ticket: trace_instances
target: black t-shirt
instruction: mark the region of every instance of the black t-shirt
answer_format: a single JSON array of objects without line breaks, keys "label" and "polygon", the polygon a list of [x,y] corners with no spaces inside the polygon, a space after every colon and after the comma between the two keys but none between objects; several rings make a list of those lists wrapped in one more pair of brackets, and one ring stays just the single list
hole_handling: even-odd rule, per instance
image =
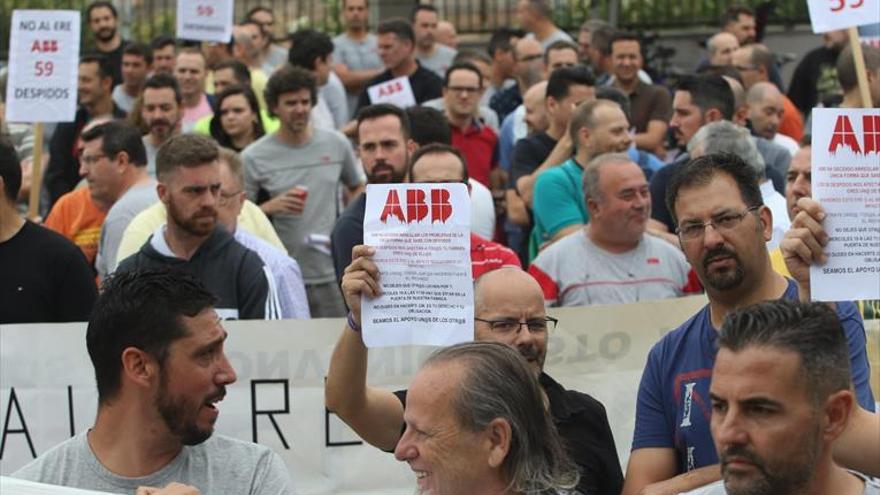
[{"label": "black t-shirt", "polygon": [[837,77],[836,62],[840,51],[822,46],[807,53],[797,66],[792,76],[787,95],[806,118],[818,103],[822,103],[826,106],[837,106],[842,99],[842,90]]},{"label": "black t-shirt", "polygon": [[673,162],[661,168],[653,174],[650,181],[651,205],[651,217],[656,220],[665,224],[670,232],[675,232],[675,223],[669,210],[666,203],[666,193],[668,184],[673,175],[690,159],[688,153],[682,153]]},{"label": "black t-shirt", "polygon": [[125,40],[121,40],[121,42],[117,48],[109,52],[106,52],[94,49],[93,52],[101,55],[107,59],[112,71],[113,83],[113,87],[122,83],[122,71],[121,73],[123,52],[127,43]]},{"label": "black t-shirt", "polygon": [[87,321],[97,296],[94,276],[84,255],[76,245],[57,233],[28,221],[12,238],[0,244],[0,323],[23,323]]},{"label": "black t-shirt", "polygon": [[[424,68],[419,64],[417,69],[409,78],[410,85],[417,104],[421,104],[426,101],[442,97],[443,81],[439,76],[432,71]],[[390,69],[389,69],[367,82],[359,98],[357,109],[358,110],[371,104],[370,98],[367,90],[369,87],[397,78],[392,75]]]},{"label": "black t-shirt", "polygon": [[[538,380],[547,394],[554,423],[568,453],[573,462],[580,468],[581,478],[576,490],[583,495],[619,495],[622,489],[623,477],[615,444],[604,406],[589,395],[565,389],[545,373],[541,373]],[[394,392],[405,408],[407,389]],[[402,425],[402,433],[406,425]]]},{"label": "black t-shirt", "polygon": [[521,177],[533,173],[546,159],[558,142],[545,132],[542,132],[519,140],[515,144],[512,156],[509,189],[515,189],[516,181]]},{"label": "black t-shirt", "polygon": [[345,268],[352,262],[352,248],[357,245],[363,244],[363,222],[365,213],[366,193],[362,193],[350,203],[336,221],[331,234],[331,246],[333,259],[337,280],[340,284]]}]

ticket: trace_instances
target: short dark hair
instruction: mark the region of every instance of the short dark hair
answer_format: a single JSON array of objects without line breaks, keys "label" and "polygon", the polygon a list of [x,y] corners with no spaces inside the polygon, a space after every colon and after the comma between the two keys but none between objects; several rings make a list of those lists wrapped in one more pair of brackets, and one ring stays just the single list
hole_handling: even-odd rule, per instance
[{"label": "short dark hair", "polygon": [[595,86],[595,80],[590,70],[584,66],[576,66],[572,67],[562,67],[553,71],[549,77],[545,97],[552,97],[558,101],[567,97],[571,86],[578,85],[590,86],[591,87]]},{"label": "short dark hair", "polygon": [[553,10],[548,0],[527,0],[528,8],[539,15],[547,19],[552,19]]},{"label": "short dark hair", "polygon": [[257,5],[248,10],[245,16],[245,20],[251,21],[254,14],[260,12],[264,12],[268,13],[274,17],[275,17],[274,12],[268,7],[261,5]]},{"label": "short dark hair", "polygon": [[743,15],[749,16],[755,18],[755,12],[749,7],[742,5],[731,5],[723,12],[720,18],[720,27],[723,28],[730,24],[738,21],[740,16]]},{"label": "short dark hair", "polygon": [[156,155],[156,169],[159,180],[164,181],[167,176],[179,168],[193,168],[217,160],[219,155],[218,145],[212,138],[200,134],[189,133],[173,136],[159,148]]},{"label": "short dark hair", "polygon": [[288,60],[291,65],[302,67],[308,70],[315,70],[316,66],[316,59],[326,60],[328,56],[332,54],[334,50],[334,46],[331,39],[327,34],[311,29],[301,29],[290,35],[291,47],[288,53]]},{"label": "short dark hair", "polygon": [[571,42],[566,40],[557,40],[548,46],[544,52],[543,59],[545,66],[549,65],[549,55],[551,51],[572,50],[577,54],[579,53],[578,46]]},{"label": "short dark hair", "polygon": [[235,95],[242,95],[247,101],[252,113],[256,116],[252,126],[254,140],[258,139],[265,135],[265,131],[260,114],[260,107],[255,94],[249,86],[235,84],[228,87],[218,94],[215,95],[214,114],[210,119],[209,128],[210,135],[216,140],[219,145],[228,148],[234,148],[231,137],[225,131],[222,126],[221,119],[221,108],[225,99]]},{"label": "short dark hair", "polygon": [[413,106],[406,109],[407,114],[410,122],[411,138],[420,146],[428,145],[432,143],[451,144],[451,129],[447,119],[442,111],[426,106]]},{"label": "short dark hair", "polygon": [[605,26],[601,26],[590,33],[590,40],[591,46],[595,47],[603,56],[609,56],[611,53],[611,42],[617,31],[614,27],[607,25]]},{"label": "short dark hair", "polygon": [[7,202],[12,205],[16,203],[21,186],[22,178],[21,163],[15,148],[6,138],[0,137],[0,178],[2,178],[4,183],[4,192]]},{"label": "short dark hair", "polygon": [[383,103],[366,106],[360,109],[356,116],[358,134],[361,125],[364,121],[377,119],[384,116],[394,116],[399,120],[401,131],[405,140],[410,138],[411,132],[411,124],[410,119],[406,111],[395,105]]},{"label": "short dark hair", "polygon": [[388,34],[393,34],[401,41],[407,41],[413,45],[415,42],[415,35],[411,24],[402,18],[393,18],[384,21],[379,24],[376,31],[377,35]]},{"label": "short dark hair", "polygon": [[460,49],[453,59],[453,63],[462,62],[468,62],[473,63],[476,61],[480,61],[490,65],[492,64],[492,59],[483,52],[471,49]]},{"label": "short dark hair", "polygon": [[448,144],[432,143],[421,147],[416,150],[411,157],[408,174],[411,183],[413,180],[413,171],[416,164],[421,158],[427,155],[434,154],[450,153],[456,157],[460,162],[462,166],[462,182],[467,184],[469,178],[466,160],[460,150]]},{"label": "short dark hair", "polygon": [[164,73],[156,73],[148,78],[144,85],[144,88],[141,93],[141,96],[147,88],[156,89],[160,89],[167,88],[172,89],[175,95],[175,99],[179,106],[182,102],[182,96],[179,84],[174,76]]},{"label": "short dark hair", "polygon": [[471,62],[455,62],[448,67],[445,73],[443,83],[444,87],[448,87],[450,78],[452,73],[458,70],[466,70],[472,72],[477,75],[480,87],[483,87],[484,83],[482,72]]},{"label": "short dark hair", "polygon": [[689,161],[673,174],[668,185],[666,195],[666,203],[673,219],[677,224],[678,220],[675,208],[675,204],[681,188],[704,186],[708,184],[718,175],[723,174],[729,176],[737,185],[742,200],[749,207],[761,206],[764,204],[758,182],[759,178],[755,169],[747,164],[743,159],[736,155],[728,153],[718,153],[705,155]]},{"label": "short dark hair", "polygon": [[144,43],[136,41],[130,41],[123,47],[123,55],[132,55],[142,57],[148,66],[152,62],[152,52],[149,46]]},{"label": "short dark hair", "polygon": [[168,356],[169,348],[173,342],[186,336],[188,332],[181,317],[193,317],[214,305],[217,300],[195,277],[179,270],[135,270],[124,272],[119,271],[104,281],[101,292],[95,304],[87,327],[86,344],[94,368],[100,404],[105,405],[117,395],[121,385],[122,353],[126,348],[134,347],[151,354],[161,366]]},{"label": "short dark hair", "polygon": [[428,4],[423,4],[419,3],[414,6],[411,10],[410,15],[410,21],[414,24],[417,14],[421,11],[425,11],[432,12],[438,15],[438,10],[435,6]]},{"label": "short dark hair", "polygon": [[176,48],[177,44],[176,40],[173,36],[166,34],[161,34],[154,37],[150,42],[150,47],[153,51],[162,49],[167,46],[172,45]]},{"label": "short dark hair", "polygon": [[825,304],[816,302],[810,303],[781,299],[761,303],[734,311],[725,318],[718,339],[719,349],[726,349],[737,353],[753,347],[767,347],[792,352],[799,356],[805,390],[815,405],[821,404],[830,394],[850,388],[851,378],[849,352],[844,330],[836,313]]},{"label": "short dark hair", "polygon": [[768,75],[772,72],[776,62],[774,55],[765,45],[754,43],[743,48],[750,50],[750,63],[757,67],[763,67],[766,71]]},{"label": "short dark hair", "polygon": [[735,100],[732,89],[722,76],[716,75],[703,75],[699,76],[685,76],[680,79],[676,87],[677,91],[688,92],[694,105],[700,108],[703,114],[713,108],[717,109],[725,120],[731,120],[735,110]]},{"label": "short dark hair", "polygon": [[122,152],[127,153],[129,161],[137,167],[145,167],[147,163],[147,154],[140,131],[132,125],[119,120],[115,120],[97,125],[82,133],[80,137],[84,142],[90,142],[98,139],[102,139],[101,151],[112,159]]},{"label": "short dark hair", "polygon": [[277,106],[278,100],[282,94],[299,91],[303,89],[309,90],[310,94],[310,98],[313,105],[317,102],[317,86],[315,76],[305,69],[299,67],[285,66],[275,71],[269,79],[265,87],[264,93],[266,104],[270,113],[274,116],[273,108]]},{"label": "short dark hair", "polygon": [[[854,57],[852,51],[851,45],[847,45],[840,53],[837,58],[836,66],[838,79],[844,91],[849,91],[858,87],[858,81]],[[875,73],[880,67],[880,48],[863,42],[861,45],[865,68],[868,73]]]},{"label": "short dark hair", "polygon": [[618,104],[629,122],[632,123],[631,114],[631,103],[629,97],[624,92],[613,86],[601,86],[596,88],[596,100],[609,100]]},{"label": "short dark hair", "polygon": [[109,1],[103,0],[99,0],[89,4],[86,10],[86,19],[88,23],[91,19],[91,15],[94,10],[98,8],[106,8],[110,10],[114,18],[118,20],[118,14],[117,10],[114,5]]},{"label": "short dark hair", "polygon": [[494,57],[495,53],[500,50],[506,52],[511,52],[514,48],[512,41],[513,38],[521,38],[525,36],[525,32],[521,30],[510,28],[500,28],[492,33],[487,46],[487,52],[490,57]]},{"label": "short dark hair", "polygon": [[113,71],[110,65],[110,62],[106,56],[98,53],[90,53],[80,57],[79,64],[80,65],[93,63],[98,65],[98,72],[101,79],[112,78],[113,76]]},{"label": "short dark hair", "polygon": [[622,41],[634,41],[638,43],[641,51],[641,47],[642,41],[640,36],[635,33],[626,31],[618,31],[613,34],[610,40],[609,45],[609,53],[613,52],[613,47],[614,43]]},{"label": "short dark hair", "polygon": [[237,82],[242,85],[251,85],[251,76],[250,71],[244,63],[236,59],[228,59],[218,62],[211,70],[215,72],[221,70],[229,69],[233,71],[234,76]]}]

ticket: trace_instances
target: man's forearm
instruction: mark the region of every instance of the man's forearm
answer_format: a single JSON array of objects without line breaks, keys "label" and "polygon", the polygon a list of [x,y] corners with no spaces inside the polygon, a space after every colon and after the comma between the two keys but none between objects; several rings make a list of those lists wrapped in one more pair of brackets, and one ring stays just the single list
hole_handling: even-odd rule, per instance
[{"label": "man's forearm", "polygon": [[325,404],[327,408],[335,413],[344,420],[350,414],[362,406],[366,399],[366,379],[368,351],[361,338],[360,334],[352,330],[346,325],[333,352],[329,366],[325,389]]},{"label": "man's forearm", "polygon": [[721,479],[720,465],[716,464],[715,465],[707,466],[690,471],[661,482],[654,483],[645,487],[641,492],[647,495],[674,495],[692,490]]}]

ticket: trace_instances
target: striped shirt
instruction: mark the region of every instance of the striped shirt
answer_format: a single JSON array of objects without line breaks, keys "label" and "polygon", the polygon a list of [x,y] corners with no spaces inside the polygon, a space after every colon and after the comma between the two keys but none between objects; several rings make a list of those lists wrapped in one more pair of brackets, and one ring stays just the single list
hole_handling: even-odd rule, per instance
[{"label": "striped shirt", "polygon": [[472,232],[470,236],[471,244],[470,252],[472,268],[472,275],[474,280],[489,271],[506,266],[510,266],[521,268],[521,264],[519,259],[515,253],[510,249],[497,243],[482,238]]}]

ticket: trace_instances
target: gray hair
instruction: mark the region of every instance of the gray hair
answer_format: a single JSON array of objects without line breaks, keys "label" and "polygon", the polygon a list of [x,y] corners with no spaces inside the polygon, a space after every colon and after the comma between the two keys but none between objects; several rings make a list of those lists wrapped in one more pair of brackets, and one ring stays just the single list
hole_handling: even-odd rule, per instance
[{"label": "gray hair", "polygon": [[501,466],[509,480],[509,491],[531,495],[537,495],[575,488],[580,478],[578,469],[568,456],[548,410],[544,404],[541,387],[533,371],[519,354],[507,345],[494,342],[469,342],[441,349],[430,356],[423,367],[456,361],[465,364],[464,376],[453,399],[453,409],[462,428],[473,433],[483,431],[494,419],[503,418],[511,427],[512,436],[509,451]]},{"label": "gray hair", "polygon": [[711,123],[701,127],[688,144],[688,151],[692,156],[696,154],[703,155],[722,153],[729,153],[739,156],[746,164],[752,168],[759,178],[765,178],[766,163],[758,150],[755,143],[748,130],[729,121],[723,120]]},{"label": "gray hair", "polygon": [[600,168],[605,165],[611,163],[631,163],[632,161],[626,153],[606,153],[596,157],[588,163],[584,169],[582,184],[585,203],[591,199],[598,201],[602,199],[602,194],[599,187],[600,177]]}]

